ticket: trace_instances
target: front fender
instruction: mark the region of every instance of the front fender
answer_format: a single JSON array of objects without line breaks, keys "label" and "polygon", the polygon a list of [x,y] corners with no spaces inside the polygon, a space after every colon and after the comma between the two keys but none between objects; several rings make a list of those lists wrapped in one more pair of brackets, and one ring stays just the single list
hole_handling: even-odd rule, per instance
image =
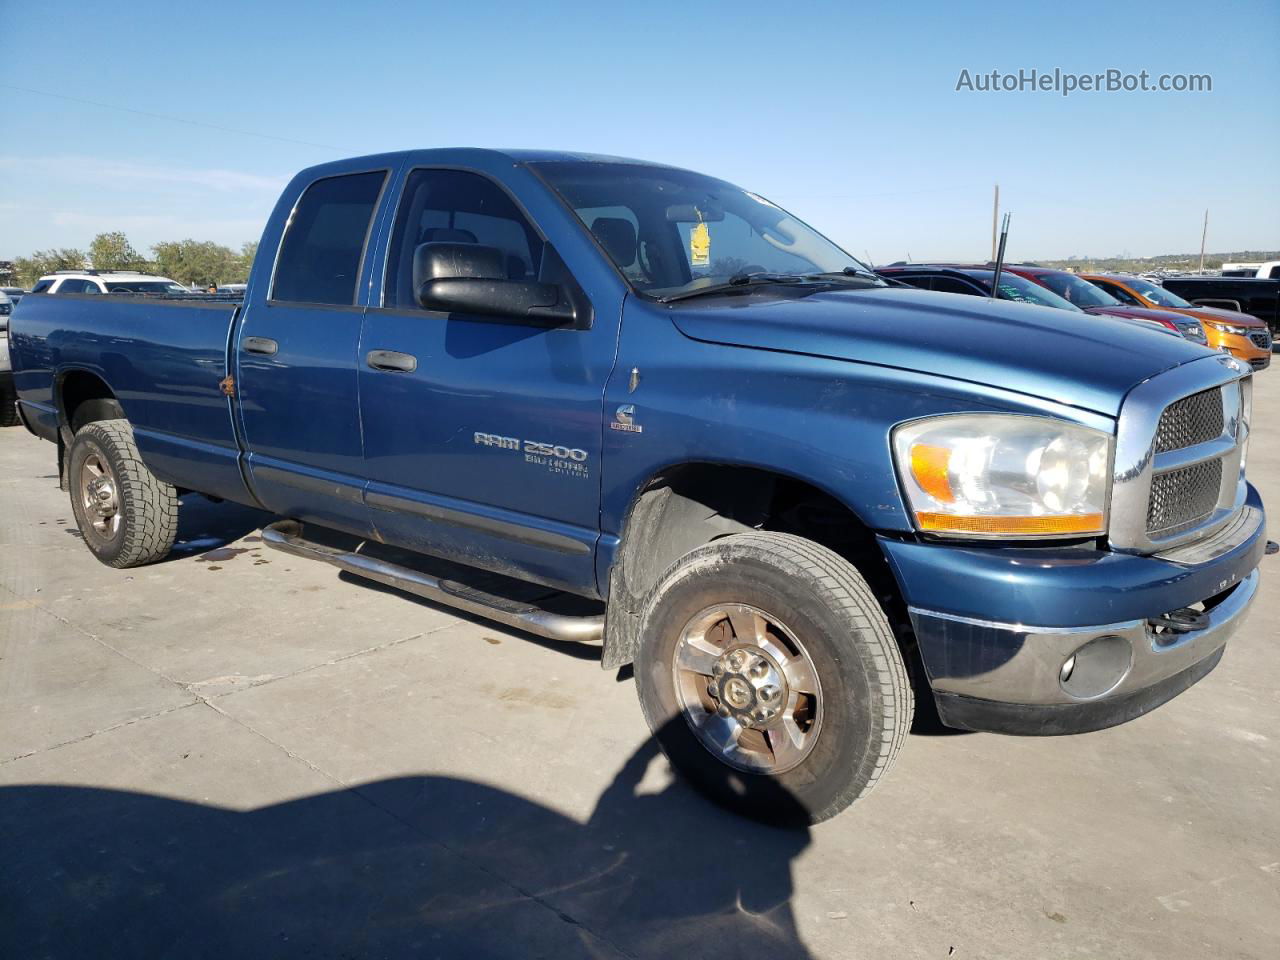
[{"label": "front fender", "polygon": [[603,537],[599,570],[603,587],[615,547],[633,503],[655,475],[679,463],[716,463],[757,468],[805,481],[841,502],[870,530],[908,534],[913,530],[893,465],[890,436],[895,424],[925,416],[958,412],[1010,412],[1057,417],[1112,433],[1115,422],[1100,414],[1004,389],[930,374],[832,358],[697,341],[684,337],[658,307],[628,299],[618,361],[605,393],[601,525]]}]

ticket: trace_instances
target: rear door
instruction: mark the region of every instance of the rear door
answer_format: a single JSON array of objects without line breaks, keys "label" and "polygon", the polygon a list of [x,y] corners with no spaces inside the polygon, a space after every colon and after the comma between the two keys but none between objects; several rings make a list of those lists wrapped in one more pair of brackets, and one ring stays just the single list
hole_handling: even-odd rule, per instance
[{"label": "rear door", "polygon": [[392,543],[583,592],[595,590],[594,551],[598,535],[603,391],[614,360],[620,303],[599,300],[591,329],[549,328],[534,321],[426,311],[417,304],[411,280],[414,248],[428,242],[476,243],[502,249],[509,279],[547,279],[549,269],[560,269],[558,255],[519,204],[496,180],[472,170],[421,167],[407,173],[387,242],[384,305],[366,313],[359,374],[370,514],[379,536]]},{"label": "rear door", "polygon": [[256,274],[235,343],[236,384],[249,475],[255,494],[271,511],[360,534],[371,532],[363,499],[363,452],[360,427],[357,363],[362,317],[361,294],[369,267],[365,255],[378,210],[379,199],[391,172],[386,169],[363,169],[322,177],[302,187],[286,222],[269,278]]}]

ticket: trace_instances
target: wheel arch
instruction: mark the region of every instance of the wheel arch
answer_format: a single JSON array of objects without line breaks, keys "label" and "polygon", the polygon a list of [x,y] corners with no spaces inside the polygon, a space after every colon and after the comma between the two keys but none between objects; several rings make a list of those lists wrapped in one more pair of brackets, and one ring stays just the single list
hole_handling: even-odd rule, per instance
[{"label": "wheel arch", "polygon": [[70,429],[73,433],[86,423],[106,419],[126,419],[124,411],[114,391],[98,373],[82,368],[72,368],[60,371],[55,388],[55,400],[58,408],[60,424]]},{"label": "wheel arch", "polygon": [[112,419],[127,419],[120,403],[114,392],[100,374],[84,368],[73,367],[59,371],[54,384],[53,398],[57,410],[58,424],[57,446],[60,486],[67,490],[66,466],[68,453],[75,432],[90,422]]},{"label": "wheel arch", "polygon": [[626,511],[620,543],[608,575],[608,600],[602,666],[611,670],[633,661],[640,634],[640,614],[645,597],[671,563],[693,550],[721,537],[757,529],[794,533],[825,545],[855,564],[880,596],[892,623],[902,598],[871,527],[848,503],[810,480],[771,468],[712,461],[691,461],[663,467],[638,489]]}]

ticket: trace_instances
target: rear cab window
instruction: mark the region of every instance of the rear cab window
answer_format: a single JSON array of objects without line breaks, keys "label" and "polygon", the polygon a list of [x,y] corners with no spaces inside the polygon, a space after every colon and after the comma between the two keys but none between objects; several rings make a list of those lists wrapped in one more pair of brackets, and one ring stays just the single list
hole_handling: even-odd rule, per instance
[{"label": "rear cab window", "polygon": [[310,304],[351,306],[355,304],[359,277],[370,230],[388,171],[378,171],[334,176],[315,181],[304,191],[292,213],[279,249],[270,295],[272,301]]}]

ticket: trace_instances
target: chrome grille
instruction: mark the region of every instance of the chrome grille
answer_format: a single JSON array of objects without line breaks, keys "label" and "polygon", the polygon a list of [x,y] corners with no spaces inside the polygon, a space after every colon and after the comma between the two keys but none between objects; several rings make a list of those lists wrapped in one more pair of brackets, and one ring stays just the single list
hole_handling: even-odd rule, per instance
[{"label": "chrome grille", "polygon": [[1224,430],[1223,406],[1221,389],[1215,388],[1191,395],[1175,402],[1165,409],[1158,423],[1154,449],[1157,454],[1183,449],[1213,440],[1221,436]]},{"label": "chrome grille", "polygon": [[1271,337],[1268,330],[1261,330],[1259,331],[1251,331],[1249,335],[1252,342],[1258,347],[1262,349],[1271,349]]},{"label": "chrome grille", "polygon": [[1215,534],[1243,504],[1246,489],[1243,478],[1243,411],[1248,407],[1252,384],[1239,360],[1222,354],[1211,354],[1175,367],[1136,385],[1125,398],[1118,417],[1108,527],[1109,545],[1121,552],[1157,555]]},{"label": "chrome grille", "polygon": [[1222,479],[1222,459],[1215,459],[1156,475],[1152,479],[1146,526],[1148,534],[1153,537],[1171,536],[1195,526],[1208,519],[1214,511],[1220,495]]}]

